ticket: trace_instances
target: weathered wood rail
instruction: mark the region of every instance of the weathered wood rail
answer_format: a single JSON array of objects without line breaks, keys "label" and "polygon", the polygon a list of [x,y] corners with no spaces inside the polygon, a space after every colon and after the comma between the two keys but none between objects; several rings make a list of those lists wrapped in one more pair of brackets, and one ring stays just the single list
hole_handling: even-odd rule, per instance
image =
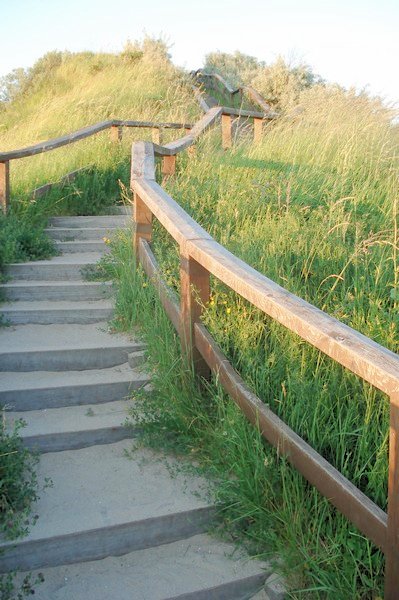
[{"label": "weathered wood rail", "polygon": [[97,123],[68,134],[27,147],[0,153],[0,205],[5,213],[7,210],[10,198],[10,161],[23,158],[50,151],[92,136],[109,128],[112,142],[122,141],[122,136],[123,128],[151,128],[153,141],[160,143],[162,129],[191,129],[192,124],[170,123],[157,123],[144,121],[118,120],[114,119]]},{"label": "weathered wood rail", "polygon": [[193,72],[193,77],[199,82],[204,84],[208,89],[227,94],[233,103],[236,96],[239,95],[241,103],[244,95],[261,109],[266,117],[277,117],[278,115],[266,101],[258,91],[251,86],[245,85],[234,88],[222,77],[216,73],[208,73],[199,69],[198,71]]},{"label": "weathered wood rail", "polygon": [[[286,290],[248,265],[219,244],[172,199],[155,180],[155,156],[168,157],[188,148],[198,135],[221,118],[223,143],[226,144],[226,125],[223,120],[231,115],[230,111],[217,107],[209,110],[187,136],[163,147],[147,142],[134,142],[132,150],[131,188],[134,193],[134,241],[137,259],[158,290],[162,304],[180,336],[183,354],[193,365],[198,376],[209,377],[210,369],[247,417],[293,466],[363,533],[385,553],[385,600],[397,600],[399,594],[399,356]],[[210,274],[215,277],[266,314],[346,368],[389,396],[390,404],[389,478],[388,483],[388,514],[381,509],[274,414],[248,387],[223,354],[210,334],[201,322],[201,314],[210,297]],[[155,257],[150,248],[153,216],[157,219],[178,244],[180,256],[180,302],[163,280]]]}]

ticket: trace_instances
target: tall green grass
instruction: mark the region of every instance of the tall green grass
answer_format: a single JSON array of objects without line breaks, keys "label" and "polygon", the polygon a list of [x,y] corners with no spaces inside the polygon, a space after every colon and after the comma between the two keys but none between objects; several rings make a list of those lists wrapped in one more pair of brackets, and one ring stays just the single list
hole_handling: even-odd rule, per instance
[{"label": "tall green grass", "polygon": [[[180,156],[177,176],[165,183],[170,194],[221,243],[270,278],[395,352],[398,348],[398,219],[396,189],[398,146],[390,112],[363,96],[317,88],[302,96],[301,110],[267,128],[261,145],[239,141],[232,152],[221,152],[219,133],[211,133],[198,144],[196,155]],[[257,431],[250,427],[214,381],[205,394],[197,389],[181,361],[177,341],[145,279],[134,271],[133,257],[121,257],[131,242],[127,240],[116,245],[114,257],[119,285],[117,325],[125,327],[134,323],[142,325],[153,361],[155,393],[139,405],[148,413],[145,441],[187,450],[216,474],[218,495],[231,530],[252,543],[255,551],[265,555],[280,555],[295,598],[376,598],[383,593],[383,555],[262,440]],[[388,399],[243,301],[212,279],[212,299],[202,319],[236,368],[259,396],[302,437],[381,507],[386,509],[387,481]],[[153,245],[168,283],[178,289],[178,252],[168,236],[156,226]]]}]

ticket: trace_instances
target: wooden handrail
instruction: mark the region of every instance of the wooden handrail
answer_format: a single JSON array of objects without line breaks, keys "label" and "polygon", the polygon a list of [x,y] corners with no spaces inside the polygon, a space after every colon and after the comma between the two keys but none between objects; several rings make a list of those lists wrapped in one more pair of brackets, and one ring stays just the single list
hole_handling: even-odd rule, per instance
[{"label": "wooden handrail", "polygon": [[[205,376],[209,368],[218,376],[220,382],[251,421],[259,427],[263,435],[278,448],[305,477],[368,537],[384,551],[386,556],[385,600],[396,600],[399,581],[399,356],[283,288],[251,267],[218,243],[167,194],[155,180],[155,154],[160,152],[151,143],[135,142],[132,149],[132,170],[131,187],[134,193],[135,246],[138,258],[160,293],[161,300],[181,338],[183,354],[192,361],[198,374]],[[209,298],[209,278],[211,274],[266,314],[346,368],[390,396],[391,420],[388,495],[388,515],[351,483],[284,423],[251,392],[223,355],[215,342],[200,321],[200,315]],[[153,216],[159,221],[179,245],[181,261],[181,285],[180,308],[161,276],[155,259],[147,242],[151,241]]]},{"label": "wooden handrail", "polygon": [[[7,213],[10,197],[10,161],[27,157],[53,150],[89,137],[107,129],[111,129],[111,140],[118,143],[122,138],[122,130],[124,127],[133,128],[151,128],[154,136],[154,132],[157,134],[155,138],[160,139],[160,131],[163,129],[183,129],[190,130],[193,125],[186,123],[157,123],[145,121],[121,120],[113,119],[114,120],[103,121],[78,130],[74,132],[27,147],[6,152],[0,152],[0,209]],[[47,186],[42,186],[43,190]]]},{"label": "wooden handrail", "polygon": [[193,126],[191,124],[171,123],[158,123],[143,121],[121,120],[109,120],[97,123],[68,134],[39,143],[25,148],[4,152],[0,152],[0,162],[3,162],[23,158],[50,151],[55,149],[94,135],[104,130],[114,127],[143,128],[149,128],[189,129]]},{"label": "wooden handrail", "polygon": [[278,115],[266,101],[259,92],[249,85],[245,85],[234,88],[221,76],[217,73],[209,73],[199,70],[192,72],[195,78],[203,77],[209,79],[216,79],[221,84],[224,89],[231,97],[233,99],[236,94],[245,94],[264,111],[263,118],[276,118]]}]

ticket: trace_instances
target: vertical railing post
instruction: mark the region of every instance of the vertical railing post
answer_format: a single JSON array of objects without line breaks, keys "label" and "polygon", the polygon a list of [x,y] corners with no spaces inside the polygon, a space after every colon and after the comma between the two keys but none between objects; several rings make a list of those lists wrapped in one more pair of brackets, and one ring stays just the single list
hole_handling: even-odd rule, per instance
[{"label": "vertical railing post", "polygon": [[141,237],[150,243],[152,236],[152,218],[153,216],[150,210],[137,193],[134,193],[134,205],[133,214],[134,228],[133,241],[137,263],[139,260],[139,246]]},{"label": "vertical railing post", "polygon": [[139,262],[139,249],[140,239],[142,238],[150,242],[152,235],[152,220],[153,216],[151,211],[135,190],[135,184],[136,180],[144,180],[155,181],[155,159],[153,150],[153,146],[151,142],[134,142],[132,148],[131,177],[131,189],[134,193],[133,218],[134,223],[133,236],[133,243],[136,254],[137,265]]},{"label": "vertical railing post", "polygon": [[10,198],[10,185],[9,164],[9,160],[4,162],[0,162],[0,205],[3,212],[5,213],[7,212]]},{"label": "vertical railing post", "polygon": [[385,592],[384,596],[385,600],[397,600],[399,592],[399,394],[398,392],[390,397],[390,425],[389,448],[388,502],[387,538],[385,552]]},{"label": "vertical railing post", "polygon": [[152,128],[152,141],[154,144],[161,145],[162,143],[162,135],[161,130],[158,126],[158,128]]},{"label": "vertical railing post", "polygon": [[167,177],[171,176],[175,174],[176,162],[176,157],[175,155],[172,155],[168,156],[164,156],[162,160],[162,174]]},{"label": "vertical railing post", "polygon": [[192,363],[196,374],[207,379],[210,377],[210,370],[207,364],[195,346],[194,339],[194,324],[199,321],[204,306],[208,305],[210,294],[210,276],[208,271],[192,258],[181,247],[180,256],[181,307],[181,342],[183,355],[187,360],[189,365]]},{"label": "vertical railing post", "polygon": [[232,119],[231,115],[224,115],[223,113],[221,123],[222,121],[222,145],[223,149],[227,149],[231,148],[232,144]]},{"label": "vertical railing post", "polygon": [[260,142],[262,138],[263,128],[263,119],[261,118],[255,118],[253,119],[254,129],[254,140],[255,144]]},{"label": "vertical railing post", "polygon": [[111,126],[110,134],[110,138],[112,142],[121,142],[122,138],[122,129],[124,129],[120,126],[115,125]]},{"label": "vertical railing post", "polygon": [[[187,151],[189,155],[194,156],[196,151],[196,147],[195,144],[192,144],[192,145],[188,147]],[[190,134],[191,130],[191,128],[186,127],[185,130],[185,134],[188,135]]]}]

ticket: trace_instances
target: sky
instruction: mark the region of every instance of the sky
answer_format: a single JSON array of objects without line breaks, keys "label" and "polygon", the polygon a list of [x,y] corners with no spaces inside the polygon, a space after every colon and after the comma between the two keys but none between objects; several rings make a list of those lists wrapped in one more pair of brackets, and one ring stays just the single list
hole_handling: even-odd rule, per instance
[{"label": "sky", "polygon": [[204,0],[200,1],[177,0],[0,0],[0,77],[18,67],[29,67],[43,54],[52,50],[80,51],[84,50],[121,52],[126,41],[140,39],[145,34],[166,39],[171,45],[172,58],[175,63],[190,69],[202,67],[206,53],[213,51],[233,52],[237,50],[270,63],[280,54],[290,61],[304,62],[327,81],[338,83],[348,88],[367,89],[369,93],[383,96],[389,102],[399,102],[399,81],[397,65],[399,54],[399,0],[248,0]]}]

